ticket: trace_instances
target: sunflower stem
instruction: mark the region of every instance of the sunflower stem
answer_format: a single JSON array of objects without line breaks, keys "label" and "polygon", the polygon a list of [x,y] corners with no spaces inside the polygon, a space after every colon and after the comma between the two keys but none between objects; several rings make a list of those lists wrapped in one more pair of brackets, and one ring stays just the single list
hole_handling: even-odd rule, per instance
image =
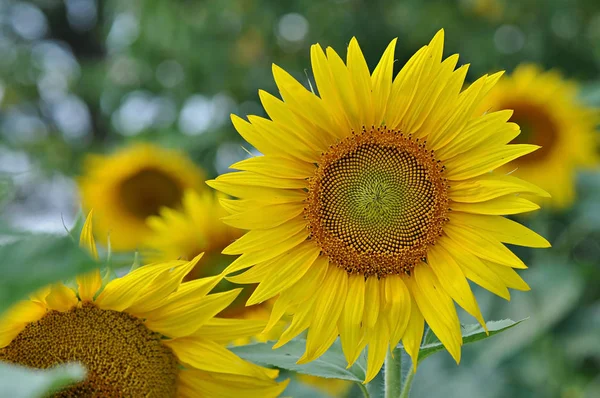
[{"label": "sunflower stem", "polygon": [[359,382],[360,383],[356,383],[360,389],[362,393],[364,398],[371,398],[371,395],[370,395],[368,390],[366,386]]},{"label": "sunflower stem", "polygon": [[397,398],[401,396],[402,382],[401,361],[402,357],[401,348],[394,348],[393,351],[388,351],[385,363],[384,375],[385,389],[385,398]]},{"label": "sunflower stem", "polygon": [[408,373],[406,378],[402,386],[402,390],[400,395],[399,398],[408,398],[410,394],[412,383],[414,379],[414,377],[416,373],[415,371],[411,369]]}]

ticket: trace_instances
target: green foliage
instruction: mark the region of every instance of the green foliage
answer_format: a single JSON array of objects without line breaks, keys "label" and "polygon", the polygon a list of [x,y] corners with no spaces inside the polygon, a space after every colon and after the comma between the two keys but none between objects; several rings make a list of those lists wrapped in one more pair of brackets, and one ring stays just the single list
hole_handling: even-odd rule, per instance
[{"label": "green foliage", "polygon": [[[230,348],[236,354],[245,359],[263,366],[276,367],[290,371],[314,376],[352,381],[361,385],[365,378],[367,365],[367,350],[363,352],[352,366],[348,368],[341,346],[340,339],[336,340],[327,352],[317,359],[304,365],[300,365],[296,363],[304,353],[306,344],[306,339],[298,337],[278,349],[273,349],[274,342],[256,343]],[[486,323],[489,333],[488,335],[479,324],[462,325],[463,344],[467,344],[483,340],[512,328],[525,320],[513,321],[509,319],[497,321],[490,321]],[[419,362],[436,353],[444,350],[444,346],[429,328],[424,337],[419,353]],[[398,352],[402,357],[402,379],[412,381],[410,361],[405,353]],[[381,388],[367,388],[364,393],[368,394],[374,398],[382,392]],[[381,383],[374,379],[373,383]]]},{"label": "green foliage", "polygon": [[306,341],[301,338],[295,338],[287,344],[282,347],[275,350],[272,349],[274,342],[258,343],[230,348],[232,351],[243,358],[264,366],[272,366],[308,375],[347,380],[362,383],[365,377],[366,371],[366,357],[361,358],[351,367],[347,369],[347,363],[344,357],[339,339],[337,340],[327,352],[317,359],[305,365],[295,364],[303,354],[305,350]]},{"label": "green foliage", "polygon": [[49,284],[70,278],[90,270],[98,264],[83,250],[79,248],[77,243],[70,236],[44,235],[26,235],[18,237],[9,243],[0,246],[0,276],[0,314],[18,300],[26,298],[28,294],[37,290]]},{"label": "green foliage", "polygon": [[78,364],[74,363],[57,366],[47,370],[33,369],[2,362],[0,362],[0,396],[4,397],[19,398],[40,398],[67,386],[84,380],[86,372],[84,368]]},{"label": "green foliage", "polygon": [[[507,330],[525,321],[525,319],[519,321],[515,321],[508,319],[497,321],[490,321],[486,322],[489,334],[485,332],[482,326],[478,324],[472,324],[462,325],[463,344],[467,344],[479,341],[490,337]],[[419,363],[426,358],[440,351],[444,350],[444,346],[429,328],[420,347],[419,356]]]}]

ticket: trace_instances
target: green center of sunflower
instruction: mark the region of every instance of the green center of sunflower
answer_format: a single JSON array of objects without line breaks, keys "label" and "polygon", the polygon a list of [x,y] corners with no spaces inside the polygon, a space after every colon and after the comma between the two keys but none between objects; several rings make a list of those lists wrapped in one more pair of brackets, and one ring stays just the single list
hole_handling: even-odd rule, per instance
[{"label": "green center of sunflower", "polygon": [[411,269],[426,256],[427,249],[441,235],[448,208],[447,183],[443,175],[443,168],[423,143],[397,131],[380,128],[375,130],[354,134],[331,147],[322,157],[316,174],[311,178],[305,212],[311,234],[331,261],[348,272],[381,277],[390,274],[410,273]]},{"label": "green center of sunflower", "polygon": [[503,108],[515,110],[510,121],[518,124],[521,129],[521,133],[514,139],[513,143],[533,144],[542,146],[540,149],[518,159],[515,162],[519,164],[524,164],[538,162],[546,158],[554,146],[558,137],[558,133],[556,123],[550,114],[544,109],[538,105],[524,102],[516,102],[518,103],[508,104]]},{"label": "green center of sunflower", "polygon": [[154,169],[142,169],[127,179],[122,182],[119,189],[121,202],[127,211],[135,217],[144,220],[149,216],[158,214],[161,207],[178,207],[181,202],[183,191],[181,187],[173,177],[160,170]]},{"label": "green center of sunflower", "polygon": [[55,397],[108,397],[119,396],[140,397],[144,396],[169,397],[176,396],[178,368],[177,360],[171,349],[161,343],[161,335],[151,331],[138,319],[126,313],[100,309],[94,305],[88,303],[67,312],[50,311],[38,321],[28,324],[7,347],[0,349],[0,360],[7,361],[35,368],[49,368],[58,364],[76,361],[83,363],[89,374],[86,380],[57,393]]}]

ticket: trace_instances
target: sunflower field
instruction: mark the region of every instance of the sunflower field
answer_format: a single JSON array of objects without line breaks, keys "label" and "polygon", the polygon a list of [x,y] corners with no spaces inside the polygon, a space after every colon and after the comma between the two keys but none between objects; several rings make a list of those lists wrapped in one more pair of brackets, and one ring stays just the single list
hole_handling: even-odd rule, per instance
[{"label": "sunflower field", "polygon": [[290,0],[174,0],[3,0],[0,4],[0,398],[71,397],[195,397],[400,398],[441,397],[600,398],[600,3],[596,0]]}]

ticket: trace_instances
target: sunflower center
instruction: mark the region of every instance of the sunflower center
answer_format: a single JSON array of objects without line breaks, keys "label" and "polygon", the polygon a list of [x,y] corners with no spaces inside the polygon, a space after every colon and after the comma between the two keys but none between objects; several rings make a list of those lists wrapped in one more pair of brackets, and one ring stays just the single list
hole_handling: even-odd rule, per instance
[{"label": "sunflower center", "polygon": [[181,202],[183,191],[179,184],[170,176],[160,170],[152,169],[143,169],[122,182],[120,188],[120,195],[122,203],[128,212],[141,219],[145,219],[149,216],[158,214],[161,207],[177,207]]},{"label": "sunflower center", "polygon": [[84,364],[88,371],[88,376],[86,380],[56,394],[57,397],[119,396],[142,397],[140,396],[165,397],[175,396],[176,392],[178,368],[176,357],[170,349],[161,343],[161,335],[151,331],[138,319],[128,314],[110,310],[103,310],[88,302],[80,308],[75,308],[67,312],[50,311],[39,321],[29,324],[7,347],[0,349],[0,359],[36,368],[48,368],[66,362],[78,361]]},{"label": "sunflower center", "polygon": [[381,277],[390,274],[409,273],[414,266],[426,256],[427,249],[439,236],[447,219],[448,201],[446,180],[443,176],[443,168],[423,143],[397,131],[381,128],[350,136],[330,148],[322,157],[316,173],[311,180],[304,214],[309,223],[311,234],[331,261],[348,272]]},{"label": "sunflower center", "polygon": [[535,104],[523,103],[508,104],[505,108],[514,110],[513,115],[509,121],[519,124],[522,133],[513,140],[513,143],[523,143],[540,145],[541,148],[515,161],[522,164],[538,162],[546,157],[551,151],[558,137],[558,133],[556,123],[548,112]]}]

